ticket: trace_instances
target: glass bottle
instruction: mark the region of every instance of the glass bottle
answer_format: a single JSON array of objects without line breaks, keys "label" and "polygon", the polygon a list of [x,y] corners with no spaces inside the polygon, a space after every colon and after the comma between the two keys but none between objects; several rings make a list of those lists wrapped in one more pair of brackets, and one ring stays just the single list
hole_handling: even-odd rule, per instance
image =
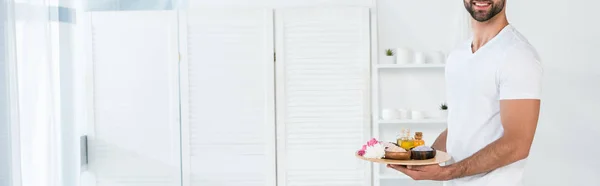
[{"label": "glass bottle", "polygon": [[423,132],[416,132],[415,135],[413,145],[413,147],[422,146],[420,145],[425,145],[425,141],[421,138],[423,138],[422,133]]},{"label": "glass bottle", "polygon": [[397,140],[397,145],[400,146],[403,138],[405,137],[405,130],[407,129],[402,129],[400,134],[398,135]]},{"label": "glass bottle", "polygon": [[411,136],[410,138],[410,130],[408,129],[403,129],[402,132],[401,138],[400,138],[397,140],[398,144],[400,147],[406,149],[404,150],[409,150],[414,147],[414,140]]}]

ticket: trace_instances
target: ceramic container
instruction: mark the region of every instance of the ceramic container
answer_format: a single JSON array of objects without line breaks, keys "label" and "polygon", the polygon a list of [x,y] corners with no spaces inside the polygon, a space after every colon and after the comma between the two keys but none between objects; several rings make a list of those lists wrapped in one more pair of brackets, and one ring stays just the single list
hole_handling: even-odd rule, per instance
[{"label": "ceramic container", "polygon": [[413,53],[411,49],[407,48],[397,48],[396,51],[396,64],[410,64],[413,59]]}]

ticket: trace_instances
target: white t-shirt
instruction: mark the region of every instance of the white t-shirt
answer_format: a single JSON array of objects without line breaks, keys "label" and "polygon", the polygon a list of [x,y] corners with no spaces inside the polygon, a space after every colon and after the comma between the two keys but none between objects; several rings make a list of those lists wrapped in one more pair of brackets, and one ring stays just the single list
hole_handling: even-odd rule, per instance
[{"label": "white t-shirt", "polygon": [[[446,69],[447,101],[449,109],[448,120],[447,152],[453,157],[453,162],[458,162],[469,157],[497,139],[503,135],[503,127],[501,122],[499,101],[506,99],[540,99],[542,68],[536,51],[520,33],[512,26],[508,25],[496,36],[477,51],[472,53],[470,40],[457,47],[448,57]],[[520,186],[525,163],[525,159],[490,172],[445,182],[449,186]]]}]

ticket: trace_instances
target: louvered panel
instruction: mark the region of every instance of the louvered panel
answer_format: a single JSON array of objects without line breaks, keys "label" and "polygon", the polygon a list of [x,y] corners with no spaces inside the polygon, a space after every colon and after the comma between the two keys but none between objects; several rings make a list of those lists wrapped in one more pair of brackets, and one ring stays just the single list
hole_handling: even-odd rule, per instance
[{"label": "louvered panel", "polygon": [[90,171],[96,176],[96,186],[181,186],[180,144],[178,113],[177,74],[177,40],[176,14],[172,12],[162,12],[149,11],[145,12],[92,12],[92,52],[94,67],[94,122],[89,131],[89,155]]},{"label": "louvered panel", "polygon": [[189,136],[186,140],[189,148],[183,156],[188,156],[185,163],[189,168],[189,176],[185,175],[190,186],[262,186],[275,185],[274,105],[273,20],[272,10],[256,9],[199,9],[191,7],[186,14],[185,28],[187,66],[188,100]]},{"label": "louvered panel", "polygon": [[288,9],[277,12],[277,52],[281,59],[278,63],[278,109],[278,168],[279,186],[314,186],[319,185],[362,186],[370,183],[369,171],[365,163],[358,160],[352,155],[364,142],[369,133],[369,110],[369,75],[370,53],[369,18],[368,9],[360,8],[306,8],[302,9]]}]

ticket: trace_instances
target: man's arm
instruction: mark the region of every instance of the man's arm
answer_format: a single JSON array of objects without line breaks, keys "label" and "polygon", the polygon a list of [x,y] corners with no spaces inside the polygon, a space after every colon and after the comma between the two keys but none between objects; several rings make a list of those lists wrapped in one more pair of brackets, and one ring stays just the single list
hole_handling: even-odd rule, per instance
[{"label": "man's arm", "polygon": [[533,140],[537,125],[540,107],[540,100],[528,99],[530,100],[500,100],[500,112],[504,133],[502,137],[490,144],[473,155],[457,163],[444,167],[445,173],[448,179],[454,179],[478,174],[488,172],[526,158],[529,154],[530,148]]},{"label": "man's arm", "polygon": [[434,149],[442,151],[447,152],[446,148],[447,130],[447,129],[440,133],[440,134],[436,139],[432,146]]}]

